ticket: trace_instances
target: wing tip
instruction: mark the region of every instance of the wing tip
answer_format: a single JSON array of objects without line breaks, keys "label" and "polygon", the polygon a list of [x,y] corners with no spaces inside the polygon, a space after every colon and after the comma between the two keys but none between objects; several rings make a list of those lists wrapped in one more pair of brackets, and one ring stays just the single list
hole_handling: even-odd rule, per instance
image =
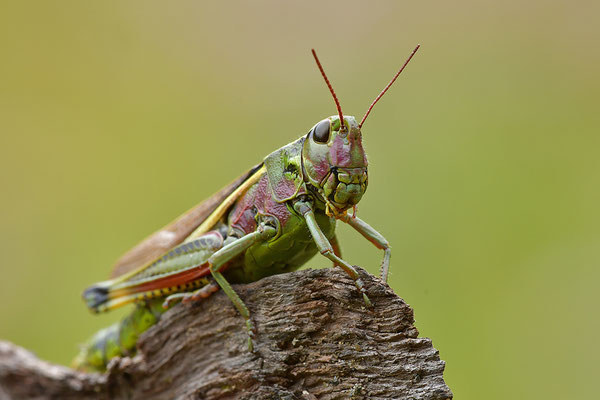
[{"label": "wing tip", "polygon": [[104,304],[109,301],[109,289],[103,285],[97,284],[89,287],[84,291],[82,295],[83,299],[87,306],[92,312],[96,313],[100,312],[100,307]]}]

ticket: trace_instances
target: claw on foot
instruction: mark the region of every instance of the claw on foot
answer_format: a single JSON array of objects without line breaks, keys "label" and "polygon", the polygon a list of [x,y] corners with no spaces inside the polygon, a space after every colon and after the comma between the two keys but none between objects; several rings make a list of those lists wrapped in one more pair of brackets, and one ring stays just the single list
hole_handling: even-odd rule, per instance
[{"label": "claw on foot", "polygon": [[186,293],[177,293],[171,295],[166,298],[162,304],[163,309],[167,309],[183,299],[186,295]]},{"label": "claw on foot", "polygon": [[365,303],[368,308],[373,308],[373,304],[372,303],[366,294],[367,293],[362,293],[363,299]]},{"label": "claw on foot", "polygon": [[248,348],[250,352],[254,352],[254,345],[253,340],[256,336],[256,329],[253,323],[250,319],[246,319],[246,326],[248,337]]}]

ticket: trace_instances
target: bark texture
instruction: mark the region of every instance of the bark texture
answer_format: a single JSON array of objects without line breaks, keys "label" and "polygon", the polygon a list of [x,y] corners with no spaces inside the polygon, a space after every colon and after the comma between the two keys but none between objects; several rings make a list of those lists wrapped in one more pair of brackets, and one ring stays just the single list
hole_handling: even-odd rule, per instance
[{"label": "bark texture", "polygon": [[269,277],[251,284],[234,286],[249,307],[258,330],[255,354],[247,350],[244,322],[223,292],[218,292],[206,301],[193,305],[178,305],[164,314],[159,323],[146,332],[138,341],[138,353],[134,358],[113,359],[106,374],[85,374],[39,360],[27,351],[8,343],[0,343],[0,398],[31,399],[165,399],[169,398],[220,399],[423,399],[440,400],[453,398],[443,379],[444,364],[428,338],[419,338],[411,308],[380,280],[359,270],[375,308],[367,310],[352,281],[339,268],[301,271]]}]

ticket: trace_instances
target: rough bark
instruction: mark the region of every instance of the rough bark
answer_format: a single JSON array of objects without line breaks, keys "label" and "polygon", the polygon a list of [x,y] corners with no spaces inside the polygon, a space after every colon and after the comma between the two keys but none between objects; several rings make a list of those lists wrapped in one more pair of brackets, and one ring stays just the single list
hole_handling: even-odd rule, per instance
[{"label": "rough bark", "polygon": [[254,283],[234,287],[252,311],[258,331],[255,354],[247,351],[244,322],[223,292],[218,292],[206,301],[193,305],[178,305],[164,314],[160,321],[140,338],[136,357],[112,360],[107,374],[85,374],[39,360],[30,353],[9,343],[0,343],[0,398],[31,399],[158,399],[173,398],[228,399],[449,399],[453,396],[443,379],[444,363],[428,338],[419,338],[411,308],[380,280],[359,270],[375,308],[367,310],[352,281],[338,268],[300,271],[266,278]]}]

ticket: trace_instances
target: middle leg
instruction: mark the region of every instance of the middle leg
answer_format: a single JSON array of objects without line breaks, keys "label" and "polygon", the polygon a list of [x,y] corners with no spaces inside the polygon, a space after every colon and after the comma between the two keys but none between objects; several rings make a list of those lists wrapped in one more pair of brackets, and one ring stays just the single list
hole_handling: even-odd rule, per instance
[{"label": "middle leg", "polygon": [[266,241],[275,236],[277,232],[276,228],[265,223],[261,223],[256,231],[246,235],[226,245],[211,256],[208,261],[212,275],[216,281],[233,303],[238,311],[246,321],[246,327],[248,335],[248,347],[251,352],[254,347],[252,339],[255,335],[255,327],[250,317],[250,313],[247,307],[222,274],[222,270],[229,261],[246,251],[251,246],[262,241]]}]

